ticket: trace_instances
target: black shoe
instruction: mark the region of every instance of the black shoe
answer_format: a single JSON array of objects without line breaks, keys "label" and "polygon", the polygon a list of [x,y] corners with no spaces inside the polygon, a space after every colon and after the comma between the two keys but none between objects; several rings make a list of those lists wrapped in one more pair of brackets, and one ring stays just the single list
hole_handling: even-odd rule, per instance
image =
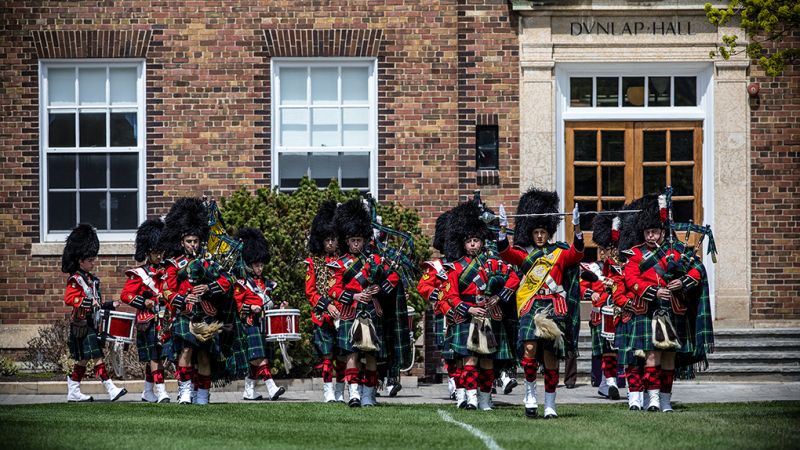
[{"label": "black shoe", "polygon": [[281,386],[279,386],[277,391],[276,392],[271,398],[272,401],[276,400],[282,395],[286,392],[285,388]]},{"label": "black shoe", "polygon": [[454,391],[452,394],[451,392],[449,399],[450,397],[450,400],[454,401],[456,398],[456,394]]},{"label": "black shoe", "polygon": [[127,394],[127,390],[124,388],[122,388],[120,392],[112,399],[109,400],[112,402],[113,402],[117,400],[123,396]]},{"label": "black shoe", "polygon": [[657,406],[651,406],[647,408],[647,411],[652,412],[660,412],[660,408]]},{"label": "black shoe", "polygon": [[525,416],[528,418],[534,419],[538,417],[538,412],[537,408],[525,408]]},{"label": "black shoe", "polygon": [[577,386],[573,383],[571,384],[565,384],[565,387],[568,389],[573,389]]},{"label": "black shoe", "polygon": [[400,390],[402,389],[402,385],[398,383],[399,384],[392,385],[390,390],[389,393],[389,397],[395,397]]},{"label": "black shoe", "polygon": [[504,387],[503,392],[506,395],[510,394],[514,388],[518,386],[518,383],[516,379],[511,379],[509,383]]},{"label": "black shoe", "polygon": [[461,409],[465,409],[467,408],[467,404],[466,400],[457,405],[458,408]]},{"label": "black shoe", "polygon": [[613,400],[618,400],[620,399],[619,390],[617,387],[613,386],[609,386],[608,397]]},{"label": "black shoe", "polygon": [[360,399],[356,398],[351,398],[348,403],[349,407],[353,408],[357,408],[361,407],[361,403]]},{"label": "black shoe", "polygon": [[464,409],[469,410],[477,410],[477,406],[467,403]]}]

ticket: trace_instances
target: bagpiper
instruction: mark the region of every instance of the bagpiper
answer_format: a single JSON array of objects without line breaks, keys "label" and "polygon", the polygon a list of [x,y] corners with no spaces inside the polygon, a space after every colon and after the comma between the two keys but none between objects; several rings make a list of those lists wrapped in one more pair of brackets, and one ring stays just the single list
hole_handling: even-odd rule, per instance
[{"label": "bagpiper", "polygon": [[214,262],[205,258],[203,247],[209,237],[208,212],[203,201],[198,198],[180,198],[173,205],[165,219],[165,228],[161,236],[166,255],[166,288],[167,305],[173,318],[172,331],[174,350],[177,358],[178,400],[180,404],[192,404],[193,380],[197,390],[195,404],[208,404],[210,396],[212,363],[220,358],[219,333],[223,327],[215,318],[220,301],[227,301],[227,294],[232,286],[230,280],[214,267]]},{"label": "bagpiper", "polygon": [[[376,405],[375,394],[378,379],[377,359],[386,357],[387,353],[383,342],[382,309],[376,296],[381,292],[388,294],[394,291],[399,281],[397,274],[391,271],[378,255],[368,253],[366,247],[373,235],[370,215],[361,200],[353,199],[339,206],[334,217],[339,247],[343,252],[339,259],[329,265],[334,271],[334,283],[329,293],[341,315],[337,333],[338,348],[346,355],[345,376],[349,391],[349,406],[355,407]],[[365,358],[363,383],[360,376],[361,357]]]},{"label": "bagpiper", "polygon": [[[323,401],[327,403],[332,402],[344,402],[344,387],[345,365],[337,345],[337,331],[334,323],[340,319],[340,312],[327,293],[335,281],[332,267],[338,259],[338,241],[333,220],[337,207],[336,202],[329,200],[321,204],[312,222],[307,244],[309,255],[305,260],[307,271],[305,279],[305,292],[312,309],[311,317],[314,327],[312,340],[317,356],[322,359],[321,366],[323,385]],[[336,368],[336,383],[333,382],[334,361]]]},{"label": "bagpiper", "polygon": [[498,249],[503,260],[517,266],[522,280],[516,294],[516,302],[519,320],[519,332],[517,340],[518,354],[522,355],[521,363],[525,374],[525,394],[524,399],[525,415],[530,418],[536,418],[538,414],[538,403],[536,395],[536,378],[540,361],[544,363],[545,393],[544,419],[556,418],[556,390],[558,382],[559,360],[576,352],[579,323],[579,288],[577,267],[583,256],[584,241],[579,222],[579,212],[575,206],[572,221],[575,231],[572,245],[561,242],[550,242],[561,220],[561,215],[558,210],[559,200],[557,193],[533,188],[520,197],[517,210],[519,217],[516,222],[513,247],[510,247],[502,225],[498,237]]},{"label": "bagpiper", "polygon": [[92,273],[96,262],[99,249],[99,240],[96,232],[90,224],[79,224],[68,236],[63,252],[61,268],[62,272],[69,275],[64,298],[64,303],[72,308],[70,316],[70,330],[68,344],[71,359],[75,360],[72,372],[67,378],[67,402],[76,402],[93,401],[93,397],[83,394],[80,390],[80,384],[85,374],[88,360],[94,360],[94,375],[100,379],[111,401],[115,401],[127,393],[126,389],[116,387],[109,376],[103,359],[104,355],[98,335],[97,313],[104,309],[113,309],[113,302],[103,303],[100,288],[100,279]]},{"label": "bagpiper", "polygon": [[[245,263],[244,274],[235,281],[234,297],[247,339],[247,357],[249,361],[249,376],[245,377],[243,400],[258,400],[263,397],[256,389],[257,382],[262,381],[266,387],[269,400],[277,400],[285,391],[285,387],[275,385],[268,362],[273,352],[271,343],[266,341],[262,330],[263,312],[276,307],[270,295],[277,285],[274,281],[265,279],[263,271],[269,260],[269,254],[267,242],[260,230],[253,228],[241,228],[235,237],[243,243],[242,257]],[[286,304],[280,306],[286,308]]]},{"label": "bagpiper", "polygon": [[163,361],[174,359],[172,348],[169,317],[165,312],[165,305],[162,292],[165,275],[165,270],[162,264],[163,251],[158,247],[159,238],[165,223],[160,219],[150,219],[143,222],[139,227],[136,234],[134,260],[145,263],[126,271],[127,279],[120,295],[120,300],[136,309],[136,342],[139,361],[145,364],[145,379],[142,400],[147,402],[168,403],[170,399],[165,387]]}]

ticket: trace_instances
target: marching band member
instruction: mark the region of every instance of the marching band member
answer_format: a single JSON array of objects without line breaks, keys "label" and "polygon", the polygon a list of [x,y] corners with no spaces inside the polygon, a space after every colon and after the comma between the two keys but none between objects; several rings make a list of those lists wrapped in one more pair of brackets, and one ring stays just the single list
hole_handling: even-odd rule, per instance
[{"label": "marching band member", "polygon": [[[339,248],[345,251],[339,259],[329,265],[334,271],[334,284],[329,290],[329,297],[333,299],[340,316],[338,331],[338,347],[347,357],[345,376],[349,387],[349,403],[350,407],[374,406],[377,381],[377,358],[387,357],[382,337],[382,308],[376,297],[381,291],[386,294],[393,293],[400,278],[384,264],[378,255],[366,253],[365,247],[373,236],[370,215],[360,200],[354,198],[338,207],[334,219],[338,237]],[[359,387],[360,380],[361,356],[365,357],[363,391]]]},{"label": "marching band member", "polygon": [[120,296],[121,301],[137,309],[136,322],[137,331],[136,339],[139,361],[145,364],[145,382],[141,400],[149,402],[167,403],[171,400],[166,390],[164,381],[163,360],[173,360],[171,337],[169,333],[169,324],[161,310],[163,303],[161,296],[165,272],[162,265],[163,252],[158,246],[159,237],[164,227],[164,222],[159,219],[148,219],[139,226],[136,236],[136,248],[134,257],[135,261],[145,261],[142,265],[126,271],[127,279]]},{"label": "marching band member", "polygon": [[510,247],[502,228],[498,238],[498,249],[503,260],[518,267],[523,277],[516,295],[516,301],[520,325],[517,345],[523,357],[521,363],[526,376],[524,404],[526,417],[534,418],[538,416],[538,403],[536,395],[536,377],[540,360],[545,364],[545,419],[556,418],[556,389],[558,382],[558,360],[577,350],[577,338],[579,322],[579,297],[576,268],[583,255],[583,236],[580,230],[577,204],[573,212],[574,238],[572,246],[562,242],[549,243],[561,220],[558,212],[559,200],[557,193],[538,190],[534,188],[521,196],[518,207],[518,214],[549,214],[517,218],[515,233],[515,245]]},{"label": "marching band member", "polygon": [[[247,338],[247,354],[250,365],[249,374],[245,379],[243,399],[248,400],[259,400],[263,396],[255,390],[257,381],[263,381],[267,389],[269,400],[276,400],[285,392],[285,388],[277,386],[272,377],[269,366],[269,359],[272,353],[271,343],[267,342],[261,328],[262,312],[268,309],[272,309],[274,305],[269,295],[276,286],[274,281],[264,279],[263,274],[264,267],[269,259],[269,255],[266,240],[260,230],[253,228],[241,228],[235,237],[243,242],[242,257],[245,264],[245,276],[237,279],[234,289],[234,297],[240,317],[242,321]],[[284,308],[288,305],[284,302],[280,308]]]},{"label": "marching band member", "polygon": [[67,378],[68,393],[67,402],[93,401],[93,397],[83,394],[80,390],[80,383],[85,374],[89,358],[95,360],[94,374],[101,379],[111,401],[115,401],[127,393],[126,389],[116,387],[110,378],[103,360],[104,354],[100,346],[97,334],[97,328],[100,324],[96,323],[93,313],[100,309],[113,309],[111,302],[103,305],[100,289],[100,279],[92,273],[95,265],[99,248],[99,242],[96,232],[92,226],[87,224],[79,224],[68,236],[63,252],[61,270],[69,275],[64,300],[65,304],[72,307],[70,319],[70,331],[68,345],[70,352],[70,358],[76,361],[71,374]]},{"label": "marching band member", "polygon": [[[490,271],[503,270],[496,259],[493,268],[482,253],[484,244],[490,238],[488,226],[479,218],[481,211],[475,202],[466,202],[455,208],[448,222],[448,232],[444,243],[446,256],[452,268],[448,273],[448,279],[443,289],[443,294],[451,309],[453,318],[448,341],[455,355],[464,359],[460,382],[466,392],[466,409],[493,410],[491,392],[495,380],[494,360],[511,358],[510,346],[502,324],[501,302],[509,301],[513,294],[513,288],[505,286],[505,278],[500,283],[497,292],[488,292],[492,282],[489,277]],[[491,329],[487,329],[484,319],[489,319]]]},{"label": "marching band member", "polygon": [[180,404],[192,403],[192,379],[196,371],[196,404],[207,404],[209,400],[212,358],[218,358],[220,352],[218,331],[221,327],[214,319],[217,310],[215,303],[226,300],[231,284],[227,277],[213,270],[211,262],[204,259],[201,250],[209,235],[208,212],[202,200],[198,198],[181,198],[174,203],[165,219],[166,226],[160,238],[167,253],[166,267],[167,305],[173,318],[172,333],[174,350],[177,356],[178,400]]},{"label": "marching band member", "polygon": [[[328,265],[335,264],[338,259],[338,244],[333,220],[336,210],[336,202],[329,200],[321,204],[312,223],[307,245],[310,256],[306,258],[307,270],[305,281],[305,293],[311,305],[314,328],[312,341],[317,355],[322,359],[323,401],[327,403],[334,402],[344,402],[344,379],[345,365],[343,360],[334,357],[339,357],[337,345],[337,331],[333,321],[340,320],[340,313],[335,304],[328,295],[328,290],[335,282],[332,268]],[[336,382],[334,386],[333,378],[334,360],[336,364]]]}]

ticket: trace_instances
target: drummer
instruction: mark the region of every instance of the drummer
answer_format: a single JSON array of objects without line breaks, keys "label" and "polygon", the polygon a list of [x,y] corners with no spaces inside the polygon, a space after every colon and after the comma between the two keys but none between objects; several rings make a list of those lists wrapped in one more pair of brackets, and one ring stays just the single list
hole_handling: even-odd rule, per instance
[{"label": "drummer", "polygon": [[[264,310],[273,308],[274,304],[269,295],[276,286],[275,282],[264,278],[263,274],[264,266],[269,262],[269,254],[266,241],[261,231],[254,228],[241,228],[235,237],[243,242],[242,256],[245,263],[245,272],[237,279],[234,289],[234,298],[247,335],[248,357],[250,364],[249,375],[245,379],[245,385],[243,395],[243,400],[259,400],[264,397],[256,390],[258,382],[263,380],[269,400],[276,400],[285,393],[285,387],[275,385],[268,362],[273,356],[272,344],[266,341],[261,326]],[[289,303],[283,302],[279,307],[286,308]]]}]

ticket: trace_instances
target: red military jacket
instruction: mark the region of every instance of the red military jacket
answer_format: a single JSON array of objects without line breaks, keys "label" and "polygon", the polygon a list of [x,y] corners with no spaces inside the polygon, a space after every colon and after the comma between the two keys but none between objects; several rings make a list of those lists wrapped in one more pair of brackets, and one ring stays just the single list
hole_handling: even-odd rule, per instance
[{"label": "red military jacket", "polygon": [[275,283],[271,281],[267,282],[261,277],[256,278],[250,277],[246,279],[238,279],[234,286],[234,297],[237,306],[237,310],[244,319],[246,324],[251,326],[255,324],[256,314],[252,311],[252,307],[259,306],[262,310],[269,309],[272,305],[269,295],[275,287]]},{"label": "red military jacket", "polygon": [[[608,303],[610,298],[612,304],[621,308],[627,307],[630,297],[626,289],[624,280],[623,267],[613,264],[610,260],[605,260],[607,261],[591,263],[594,267],[599,269],[603,276],[613,281],[610,294],[601,280],[591,282],[584,280],[580,280],[580,292],[583,300],[592,302],[592,308],[589,322],[591,326],[597,326],[600,322],[601,315],[600,309]],[[594,293],[600,294],[598,299],[595,301],[591,298]],[[631,319],[629,314],[622,319],[626,322]]]},{"label": "red military jacket", "polygon": [[[583,251],[577,250],[575,246],[560,242],[549,244],[541,248],[524,248],[517,246],[509,246],[507,240],[498,241],[498,248],[502,259],[510,264],[517,266],[522,276],[521,284],[527,283],[529,271],[536,267],[541,258],[545,258],[560,249],[560,253],[557,257],[548,273],[551,282],[543,284],[539,290],[526,299],[517,298],[517,309],[520,317],[529,311],[536,299],[545,299],[553,301],[559,299],[559,294],[552,288],[560,288],[563,292],[563,278],[565,271],[579,263],[583,257]],[[535,256],[540,253],[539,257]]]},{"label": "red military jacket", "polygon": [[445,315],[450,310],[450,306],[444,299],[442,288],[447,281],[447,269],[442,260],[438,260],[426,261],[423,265],[425,269],[417,285],[417,290],[424,299],[434,304],[434,315]]},{"label": "red military jacket", "polygon": [[483,307],[488,299],[485,295],[486,284],[489,280],[489,273],[494,272],[506,277],[503,289],[494,294],[500,296],[500,301],[488,311],[488,316],[495,320],[501,320],[503,316],[500,302],[510,301],[516,288],[519,284],[519,279],[511,268],[498,259],[490,258],[471,276],[464,273],[474,258],[465,255],[457,261],[447,264],[452,267],[448,272],[448,279],[444,287],[444,299],[453,311],[453,320],[458,324],[471,318],[468,309],[472,307]]},{"label": "red military jacket", "polygon": [[99,278],[90,273],[79,270],[74,273],[68,278],[64,299],[65,304],[72,307],[71,319],[82,320],[91,315],[91,306],[83,306],[85,298],[90,298],[95,306],[101,305],[100,282]]},{"label": "red military jacket", "polygon": [[[305,281],[305,292],[312,308],[312,322],[319,327],[326,323],[333,324],[333,319],[327,311],[328,304],[330,304],[331,300],[328,295],[328,290],[332,287],[335,282],[334,271],[338,256],[325,256],[324,258],[314,257],[310,257],[306,258],[307,271]],[[324,270],[327,277],[323,292],[318,289],[317,282],[317,271]],[[321,262],[324,267],[319,267],[315,266],[315,261]]]},{"label": "red military jacket", "polygon": [[[347,253],[343,255],[330,265],[334,272],[334,283],[328,291],[330,298],[334,299],[336,305],[340,312],[341,320],[351,320],[355,317],[356,307],[353,298],[354,294],[361,292],[370,286],[369,275],[372,267],[381,266],[387,271],[389,266],[383,263],[380,256],[376,254],[371,254],[364,259],[360,256]],[[394,290],[399,281],[399,277],[395,272],[391,272],[386,279],[381,282],[380,287],[385,294]],[[363,266],[353,274],[350,268],[356,264]],[[380,305],[374,300],[378,315],[382,315]]]},{"label": "red military jacket", "polygon": [[148,322],[156,317],[152,309],[154,308],[145,306],[145,299],[151,299],[155,302],[158,302],[164,282],[166,271],[160,265],[146,264],[136,268],[125,271],[127,278],[119,299],[137,309],[137,313],[136,318],[137,322]]},{"label": "red military jacket", "polygon": [[[174,258],[170,258],[165,261],[166,265],[166,272],[165,283],[167,292],[165,293],[167,304],[173,316],[180,313],[187,312],[191,312],[193,308],[192,304],[186,304],[186,297],[190,292],[193,286],[187,278],[179,281],[178,277],[179,271],[191,261],[184,255]],[[231,284],[225,276],[221,275],[218,279],[209,284],[209,294],[214,294],[227,292],[231,288]],[[205,267],[210,263],[204,262]]]},{"label": "red military jacket", "polygon": [[[649,251],[644,243],[625,251],[628,258],[624,268],[624,276],[626,285],[642,303],[655,301],[657,298],[656,294],[659,288],[668,286],[668,281],[664,279],[669,263],[669,255],[677,260],[681,257],[679,252],[673,249],[667,249],[663,246],[653,252]],[[690,268],[686,274],[680,277],[683,284],[683,293],[698,285],[702,275],[696,268]],[[673,311],[678,314],[685,313],[686,307],[682,293],[678,293],[678,295],[674,295],[671,302]],[[645,314],[647,308],[643,308],[638,314]]]}]

